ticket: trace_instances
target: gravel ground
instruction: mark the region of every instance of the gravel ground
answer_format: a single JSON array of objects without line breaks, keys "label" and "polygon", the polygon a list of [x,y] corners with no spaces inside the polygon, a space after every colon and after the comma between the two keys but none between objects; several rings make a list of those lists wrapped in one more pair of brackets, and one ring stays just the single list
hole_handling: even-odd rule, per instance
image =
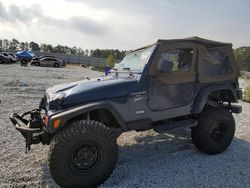
[{"label": "gravel ground", "polygon": [[[243,107],[243,113],[239,115],[235,115],[237,126],[236,136],[230,147],[224,153],[217,155],[206,155],[196,150],[191,143],[189,131],[183,131],[173,134],[158,134],[153,131],[137,132],[132,131],[121,135],[118,140],[120,152],[118,164],[113,174],[101,187],[250,187],[250,104],[239,102]],[[13,111],[21,112],[32,108],[36,108],[46,88],[53,85],[79,80],[88,77],[94,77],[101,76],[101,73],[91,71],[87,69],[74,67],[64,68],[20,67],[19,65],[0,65],[0,109],[0,187],[57,187],[50,176],[47,165],[47,158],[48,146],[39,145],[33,146],[31,151],[25,155],[24,150],[24,140],[20,134],[12,126],[8,118],[9,114]],[[246,81],[240,81],[245,85]]]}]

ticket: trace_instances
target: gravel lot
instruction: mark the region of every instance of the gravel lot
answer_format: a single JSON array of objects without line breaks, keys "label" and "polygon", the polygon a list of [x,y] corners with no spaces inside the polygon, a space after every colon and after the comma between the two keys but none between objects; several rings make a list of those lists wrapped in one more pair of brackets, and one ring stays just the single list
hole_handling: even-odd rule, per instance
[{"label": "gravel lot", "polygon": [[[159,135],[153,131],[137,132],[131,132],[125,133],[119,137],[118,141],[120,152],[118,164],[113,174],[101,187],[250,187],[250,104],[239,102],[243,107],[243,113],[239,115],[235,115],[237,126],[236,136],[230,147],[224,153],[212,156],[203,154],[195,149],[191,143],[189,131],[184,131],[173,134],[165,134]],[[79,80],[88,77],[94,77],[101,76],[101,73],[91,71],[87,69],[73,67],[65,68],[21,67],[17,65],[0,65],[0,109],[0,187],[57,187],[49,175],[46,159],[47,159],[48,146],[39,145],[33,146],[31,151],[27,154],[24,153],[24,139],[13,127],[8,118],[9,114],[13,111],[22,112],[22,111],[37,107],[44,92],[45,88],[54,85]],[[245,85],[246,81],[240,81]]]}]

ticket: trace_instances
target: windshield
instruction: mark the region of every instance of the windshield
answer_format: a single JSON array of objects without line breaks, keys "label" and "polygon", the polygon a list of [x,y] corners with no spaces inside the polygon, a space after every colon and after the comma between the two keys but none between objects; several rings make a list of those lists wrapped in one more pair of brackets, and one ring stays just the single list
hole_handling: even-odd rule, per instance
[{"label": "windshield", "polygon": [[149,47],[133,52],[132,52],[126,55],[122,61],[118,64],[115,65],[114,69],[121,70],[125,70],[138,71],[142,72],[144,68],[144,67],[148,61],[148,60],[152,53],[155,48],[155,45]]}]

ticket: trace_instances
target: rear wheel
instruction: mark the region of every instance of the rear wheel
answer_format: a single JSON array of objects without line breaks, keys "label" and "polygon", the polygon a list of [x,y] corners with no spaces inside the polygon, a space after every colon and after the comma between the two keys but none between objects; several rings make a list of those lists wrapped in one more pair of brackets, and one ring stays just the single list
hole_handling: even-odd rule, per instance
[{"label": "rear wheel", "polygon": [[101,123],[94,121],[81,120],[73,123],[69,126],[57,133],[53,139],[50,146],[49,159],[49,165],[51,174],[57,184],[62,187],[95,187],[101,184],[110,176],[114,169],[117,162],[118,154],[118,148],[115,137],[111,131],[111,130]]},{"label": "rear wheel", "polygon": [[56,63],[55,62],[54,67],[59,67],[59,65],[60,64]]},{"label": "rear wheel", "polygon": [[38,62],[35,63],[36,66],[40,66],[40,63]]},{"label": "rear wheel", "polygon": [[198,126],[192,128],[191,136],[194,144],[198,149],[205,153],[210,154],[215,154],[223,152],[230,144],[234,136],[235,130],[235,123],[234,119],[232,115],[227,109],[221,108],[207,107],[204,111],[200,116],[199,119]]}]

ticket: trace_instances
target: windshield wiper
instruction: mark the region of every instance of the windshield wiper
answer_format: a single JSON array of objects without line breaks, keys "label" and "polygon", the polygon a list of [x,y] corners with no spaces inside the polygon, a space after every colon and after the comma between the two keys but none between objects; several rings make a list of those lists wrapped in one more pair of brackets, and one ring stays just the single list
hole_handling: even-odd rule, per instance
[{"label": "windshield wiper", "polygon": [[125,70],[130,71],[130,68],[129,67],[126,67],[122,69]]},{"label": "windshield wiper", "polygon": [[123,70],[119,69],[113,69],[113,72],[112,70],[109,72],[114,73],[115,73],[116,77],[119,77],[119,73],[127,73],[130,75],[128,76],[134,78],[135,76],[135,74],[142,74],[142,71],[138,71],[132,70],[128,67],[124,67],[126,68],[121,69]]},{"label": "windshield wiper", "polygon": [[129,74],[130,77],[134,78],[135,76],[135,74],[142,74],[142,71],[138,71],[132,70],[128,67],[124,67],[126,68],[123,68],[123,70],[127,70]]},{"label": "windshield wiper", "polygon": [[134,74],[134,73],[137,74],[142,74],[142,71],[136,70],[132,70],[128,67],[126,67],[122,69],[125,70],[129,71],[129,73]]}]

